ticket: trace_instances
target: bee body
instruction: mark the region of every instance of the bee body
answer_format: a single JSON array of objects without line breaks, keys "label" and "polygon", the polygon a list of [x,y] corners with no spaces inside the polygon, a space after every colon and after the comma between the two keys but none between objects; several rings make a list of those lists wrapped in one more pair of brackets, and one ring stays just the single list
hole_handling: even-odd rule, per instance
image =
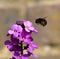
[{"label": "bee body", "polygon": [[46,26],[47,25],[47,21],[43,18],[39,18],[35,20],[36,25],[37,24],[41,24],[42,26]]}]

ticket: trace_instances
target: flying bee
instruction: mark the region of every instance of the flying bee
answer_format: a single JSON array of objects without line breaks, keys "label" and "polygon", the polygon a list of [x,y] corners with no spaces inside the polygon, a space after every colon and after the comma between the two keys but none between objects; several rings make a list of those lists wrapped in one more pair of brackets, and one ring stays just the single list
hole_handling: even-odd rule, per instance
[{"label": "flying bee", "polygon": [[46,26],[47,24],[47,22],[45,18],[47,18],[45,17],[43,18],[39,18],[35,20],[36,25],[37,24],[41,24],[42,26]]}]

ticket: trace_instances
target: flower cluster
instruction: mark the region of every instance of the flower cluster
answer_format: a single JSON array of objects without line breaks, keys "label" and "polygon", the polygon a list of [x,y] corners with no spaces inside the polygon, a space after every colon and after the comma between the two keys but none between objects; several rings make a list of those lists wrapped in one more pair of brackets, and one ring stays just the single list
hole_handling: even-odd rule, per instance
[{"label": "flower cluster", "polygon": [[[37,55],[33,53],[34,49],[38,48],[38,45],[34,43],[34,41],[31,35],[33,33],[31,32],[37,33],[38,31],[33,27],[32,22],[24,20],[25,21],[17,21],[15,24],[14,23],[8,31],[7,37],[8,36],[10,36],[10,39],[5,41],[5,45],[7,45],[7,47],[9,50],[9,51],[13,52],[12,58],[10,59],[29,59],[29,56],[34,55],[32,56],[37,57]],[[22,51],[26,50],[27,54],[26,54]],[[23,45],[25,42],[26,46]]]}]

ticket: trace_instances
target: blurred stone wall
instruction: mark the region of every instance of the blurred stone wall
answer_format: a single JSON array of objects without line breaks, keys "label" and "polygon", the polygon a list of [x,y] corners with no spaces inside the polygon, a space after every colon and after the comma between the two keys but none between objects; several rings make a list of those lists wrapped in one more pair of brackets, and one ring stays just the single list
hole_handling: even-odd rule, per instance
[{"label": "blurred stone wall", "polygon": [[[60,28],[60,1],[58,0],[0,0],[0,59],[2,59],[2,55],[4,55],[4,58],[7,57],[8,53],[10,56],[10,54],[7,49],[4,45],[4,41],[7,39],[8,39],[10,38],[6,37],[7,32],[9,28],[10,28],[13,23],[15,23],[16,20],[21,20],[26,19],[32,21],[34,25],[38,30],[39,31],[38,35],[32,34],[35,40],[35,42],[39,44],[39,47],[42,43],[43,45],[52,43],[55,44],[60,45],[60,30],[59,32]],[[41,25],[36,25],[35,23],[35,19],[39,18],[40,17],[44,17],[47,16],[47,18],[46,19],[48,23],[46,27],[42,27]]]}]

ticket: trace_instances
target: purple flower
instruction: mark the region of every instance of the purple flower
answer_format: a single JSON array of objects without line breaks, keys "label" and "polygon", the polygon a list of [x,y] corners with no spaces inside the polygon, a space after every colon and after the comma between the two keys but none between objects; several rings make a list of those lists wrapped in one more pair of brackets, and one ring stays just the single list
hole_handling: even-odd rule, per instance
[{"label": "purple flower", "polygon": [[12,45],[7,45],[8,50],[10,51],[14,51],[14,49]]},{"label": "purple flower", "polygon": [[26,54],[25,54],[21,56],[21,59],[29,59],[29,56]]},{"label": "purple flower", "polygon": [[5,45],[9,45],[14,44],[12,45],[17,45],[21,42],[18,41],[20,40],[16,38],[11,38],[10,40],[6,40],[4,43]]},{"label": "purple flower", "polygon": [[28,21],[24,21],[25,30],[28,32],[32,31],[36,33],[39,32],[33,27],[32,22]]},{"label": "purple flower", "polygon": [[[37,44],[34,44],[34,41],[31,34],[33,33],[31,32],[33,32],[37,33],[38,31],[33,27],[32,22],[28,21],[17,21],[15,25],[14,23],[11,28],[8,32],[8,37],[10,34],[10,40],[7,40],[5,41],[5,45],[7,45],[8,50],[12,52],[13,52],[13,54],[12,59],[29,59],[29,55],[30,57],[31,55],[35,57],[37,57],[37,55],[32,52],[39,47],[38,46]],[[27,54],[24,54],[23,51],[24,50],[28,51],[27,52]],[[26,45],[27,46],[24,46],[24,42]]]},{"label": "purple flower", "polygon": [[13,56],[12,54],[12,59],[15,58],[16,59],[20,59],[20,56],[19,58],[21,51],[14,51]]},{"label": "purple flower", "polygon": [[29,46],[27,50],[32,53],[33,53],[34,49],[37,49],[38,47],[38,45],[36,44],[32,43],[30,44],[29,45]]},{"label": "purple flower", "polygon": [[31,36],[31,33],[33,32],[26,32],[24,29],[20,35],[19,40],[21,41],[25,41],[26,38],[27,40],[27,36]]},{"label": "purple flower", "polygon": [[8,50],[11,51],[21,51],[21,46],[17,45],[12,45],[14,44],[10,45],[7,45]]},{"label": "purple flower", "polygon": [[17,51],[15,51],[12,57],[12,59],[14,58],[17,59],[29,59],[29,56],[31,55],[27,54],[20,55],[21,52]]},{"label": "purple flower", "polygon": [[24,37],[24,42],[28,44],[31,44],[33,41],[33,37],[32,39],[31,35],[26,35],[25,39]]},{"label": "purple flower", "polygon": [[14,26],[13,24],[11,28],[8,32],[8,34],[12,35],[12,33],[14,37],[18,37],[18,36],[22,31],[23,30],[22,27],[16,24],[14,24]]},{"label": "purple flower", "polygon": [[14,45],[18,45],[20,42],[18,41],[20,40],[16,38],[12,38],[10,39],[12,44]]},{"label": "purple flower", "polygon": [[38,55],[33,53],[32,52],[32,56],[35,56],[33,57],[38,58]]},{"label": "purple flower", "polygon": [[27,51],[31,53],[31,55],[35,57],[36,58],[38,58],[38,55],[33,52],[34,50],[38,48],[38,45],[36,44],[32,44],[34,43],[30,44],[27,50]]},{"label": "purple flower", "polygon": [[3,43],[6,45],[10,45],[11,43],[11,41],[9,40],[7,40]]}]

